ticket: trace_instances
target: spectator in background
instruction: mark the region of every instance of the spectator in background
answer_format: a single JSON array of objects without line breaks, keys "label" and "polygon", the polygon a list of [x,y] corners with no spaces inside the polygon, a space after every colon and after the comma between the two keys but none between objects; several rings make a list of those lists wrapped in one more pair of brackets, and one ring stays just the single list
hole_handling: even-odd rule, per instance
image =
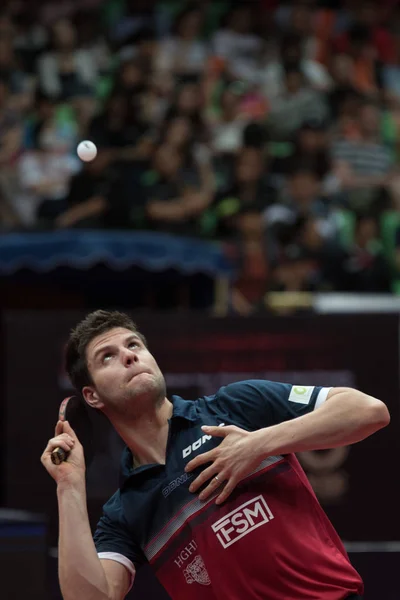
[{"label": "spectator in background", "polygon": [[90,51],[81,49],[77,45],[77,31],[69,19],[61,19],[54,24],[51,29],[52,39],[52,50],[39,58],[38,65],[39,86],[48,95],[61,100],[67,100],[82,95],[93,94],[98,74],[97,66]]},{"label": "spectator in background", "polygon": [[32,92],[33,88],[33,79],[21,69],[14,49],[11,37],[0,37],[0,73],[7,81],[9,88],[12,103],[14,110],[21,111],[27,110],[31,107],[33,98]]},{"label": "spectator in background", "polygon": [[0,192],[5,204],[14,214],[18,214],[18,210],[15,206],[15,194],[18,187],[18,159],[21,151],[22,131],[22,119],[20,114],[13,105],[8,82],[8,77],[3,77],[0,73]]},{"label": "spectator in background", "polygon": [[151,28],[141,30],[126,40],[120,49],[118,54],[121,61],[123,62],[127,60],[136,59],[143,65],[145,72],[150,73],[153,71],[158,49],[157,37],[155,33]]},{"label": "spectator in background", "polygon": [[225,240],[235,241],[237,248],[238,274],[232,290],[232,307],[235,312],[244,316],[250,315],[261,308],[264,295],[267,289],[270,275],[270,247],[269,232],[265,230],[262,214],[266,207],[275,201],[276,193],[269,176],[262,135],[259,128],[249,127],[245,133],[245,137],[252,145],[243,148],[237,156],[233,181],[230,188],[218,194],[212,207],[216,228],[215,235]]},{"label": "spectator in background", "polygon": [[337,86],[334,91],[330,94],[329,100],[332,119],[331,131],[333,139],[358,139],[359,135],[359,114],[364,102],[364,98],[356,89],[351,86]]},{"label": "spectator in background", "polygon": [[48,148],[52,148],[57,154],[62,153],[72,153],[75,149],[78,139],[77,124],[71,111],[67,111],[58,103],[53,98],[48,96],[40,90],[37,90],[34,100],[34,110],[27,115],[24,120],[24,131],[23,146],[26,151],[34,148],[36,141],[37,132],[41,129],[46,139],[46,144]]},{"label": "spectator in background", "polygon": [[57,138],[50,122],[44,120],[36,123],[33,135],[33,147],[24,153],[19,163],[19,178],[21,189],[16,200],[21,217],[26,225],[31,227],[37,224],[40,227],[48,228],[53,226],[56,219],[65,209],[65,201],[71,176],[79,170],[80,166],[78,159],[70,154],[68,146],[62,139]]},{"label": "spectator in background", "polygon": [[209,134],[203,113],[204,105],[204,98],[201,87],[198,83],[192,82],[190,83],[185,83],[177,87],[175,95],[170,107],[167,112],[166,117],[170,118],[174,116],[183,116],[187,117],[191,120],[194,130],[194,134],[200,142],[206,142],[209,138]]},{"label": "spectator in background", "polygon": [[326,238],[333,238],[336,233],[336,228],[335,221],[331,207],[327,201],[322,195],[321,180],[317,173],[308,163],[303,164],[299,163],[294,165],[292,170],[288,177],[287,184],[282,191],[278,202],[274,203],[264,211],[264,218],[266,225],[272,232],[283,225],[285,225],[286,229],[292,227],[301,220],[311,218],[315,219],[321,231]]},{"label": "spectator in background", "polygon": [[183,156],[182,172],[184,177],[187,182],[192,181],[192,185],[201,188],[204,193],[213,194],[215,189],[215,178],[211,163],[211,155],[206,145],[199,142],[194,134],[194,130],[192,122],[188,117],[182,116],[177,116],[166,120],[160,135],[160,145],[166,145],[174,149]]},{"label": "spectator in background", "polygon": [[110,35],[112,42],[120,47],[134,36],[144,29],[154,29],[155,19],[154,11],[157,0],[125,0],[122,6],[108,5],[111,13],[114,8],[116,15],[116,23],[114,17],[110,17]]},{"label": "spectator in background", "polygon": [[284,86],[282,93],[274,98],[270,103],[270,111],[268,115],[268,129],[270,137],[275,140],[288,140],[293,139],[297,130],[305,121],[312,120],[318,120],[322,121],[328,118],[328,108],[325,97],[319,92],[313,89],[305,78],[302,72],[301,68],[298,64],[285,67]]},{"label": "spectator in background", "polygon": [[[318,237],[324,238],[314,247],[310,241],[312,251],[322,252],[321,259],[330,254],[332,245],[337,233],[336,222],[333,211],[328,202],[323,198],[320,177],[306,164],[296,164],[289,176],[287,185],[281,192],[280,200],[265,210],[263,216],[265,225],[272,241],[274,264],[278,269],[277,273],[288,275],[291,286],[298,286],[298,276],[302,282],[304,277],[310,277],[308,258],[304,262],[299,248],[303,243],[300,239],[300,235],[310,233],[310,240],[312,231],[306,230],[301,225],[310,222],[317,228]],[[282,273],[278,268],[281,261],[283,266]],[[292,264],[292,260],[297,260],[296,264]]]},{"label": "spectator in background", "polygon": [[10,203],[0,185],[0,233],[14,230],[18,230],[21,226],[21,221],[12,204]]},{"label": "spectator in background", "polygon": [[261,38],[255,34],[254,9],[249,3],[242,2],[232,8],[224,18],[222,28],[214,34],[211,44],[213,54],[225,61],[228,73],[232,79],[240,79],[253,83],[258,82],[260,70],[260,60],[262,55],[263,45]]},{"label": "spectator in background", "polygon": [[[36,66],[38,57],[45,49],[48,43],[48,34],[44,25],[37,20],[37,5],[32,3],[26,3],[23,9],[16,14],[12,21],[9,15],[2,17],[9,21],[7,28],[13,40],[13,46],[22,70],[31,76],[36,76]],[[0,37],[5,37],[4,32],[0,22]]]},{"label": "spectator in background", "polygon": [[151,81],[152,73],[146,69],[146,63],[141,57],[136,57],[122,62],[115,74],[113,89],[111,91],[115,93],[118,92],[126,96],[129,102],[129,110],[135,110],[137,114],[135,116],[136,121],[146,122],[147,120],[151,122],[152,127],[158,125],[163,115],[161,106],[157,106],[158,100],[157,96],[151,86]]},{"label": "spectator in background", "polygon": [[334,238],[327,236],[322,221],[310,213],[304,213],[291,225],[282,225],[273,232],[275,243],[271,288],[280,291],[322,291],[341,290],[345,289],[346,281],[344,270],[345,252]]},{"label": "spectator in background", "polygon": [[393,55],[390,61],[386,64],[382,65],[382,80],[385,93],[390,105],[396,112],[400,111],[400,28],[394,32],[393,39]]},{"label": "spectator in background", "polygon": [[71,18],[78,10],[87,9],[94,9],[102,3],[102,0],[68,0],[61,2],[55,2],[52,0],[39,0],[39,8],[36,4],[36,12],[39,12],[40,21],[47,25],[51,25],[56,21],[65,18]]},{"label": "spectator in background", "polygon": [[191,155],[196,140],[191,119],[187,116],[183,115],[176,115],[164,120],[160,133],[159,139],[161,144],[167,143],[166,144],[173,147],[180,152],[181,152],[187,157]]},{"label": "spectator in background", "polygon": [[245,207],[238,222],[237,249],[238,275],[234,283],[231,295],[232,308],[237,313],[243,316],[247,316],[262,308],[263,298],[269,286],[270,274],[271,275],[268,237],[259,214]]},{"label": "spectator in background", "polygon": [[175,78],[184,78],[190,76],[199,76],[203,69],[207,54],[207,47],[201,38],[203,23],[203,14],[201,9],[197,6],[193,7],[189,6],[184,8],[181,13],[177,16],[173,29],[173,35],[164,39],[160,42],[155,62],[155,68],[162,76],[166,74],[173,76]]},{"label": "spectator in background", "polygon": [[218,109],[209,115],[209,126],[212,138],[211,141],[211,148],[215,154],[231,155],[238,151],[242,145],[244,128],[250,119],[241,111],[241,102],[242,94],[237,84],[232,84],[222,89],[218,103]]},{"label": "spectator in background", "polygon": [[281,3],[277,8],[275,15],[275,19],[279,26],[279,30],[286,34],[297,36],[301,40],[302,50],[302,56],[308,60],[317,60],[318,46],[316,35],[316,2],[313,0],[295,0],[294,2],[286,3]]},{"label": "spectator in background", "polygon": [[[242,215],[256,215],[258,220],[262,223],[261,216],[268,206],[274,203],[276,198],[275,190],[272,185],[269,177],[263,149],[254,147],[248,147],[242,149],[237,156],[232,182],[223,190],[218,193],[213,204],[212,209],[215,219],[215,234],[221,239],[234,239],[238,234],[241,228]],[[250,220],[247,216],[242,218],[248,224]]]},{"label": "spectator in background", "polygon": [[327,92],[332,88],[333,82],[326,68],[321,64],[314,60],[305,57],[303,52],[302,39],[300,36],[293,34],[288,34],[282,37],[279,46],[279,52],[276,59],[268,64],[262,75],[262,81],[263,91],[266,97],[271,100],[284,94],[285,78],[285,70],[291,66],[297,66],[298,65],[306,81],[308,81],[311,87],[322,92]]},{"label": "spectator in background", "polygon": [[378,66],[376,60],[376,53],[373,46],[370,29],[363,25],[355,24],[349,31],[347,35],[348,41],[343,51],[341,43],[338,45],[332,58],[331,70],[336,81],[343,86],[351,86],[361,93],[373,97],[377,95],[379,90],[378,73]]},{"label": "spectator in background", "polygon": [[14,165],[20,150],[22,129],[21,124],[21,116],[19,112],[13,104],[12,97],[7,77],[0,74],[0,170]]},{"label": "spectator in background", "polygon": [[301,127],[297,130],[294,138],[292,150],[290,154],[280,159],[275,160],[272,169],[274,173],[278,173],[284,176],[288,175],[292,170],[294,166],[299,164],[308,165],[310,169],[316,173],[321,180],[328,178],[332,167],[328,140],[329,136],[327,124],[325,122],[317,120],[308,120],[303,123]]},{"label": "spectator in background", "polygon": [[83,169],[72,178],[63,205],[64,210],[59,213],[55,221],[55,227],[60,229],[69,228],[105,228],[107,217],[112,208],[110,201],[113,189],[118,180],[118,176],[112,165],[112,158],[108,150],[100,148],[96,157],[92,162],[85,163]]},{"label": "spectator in background", "polygon": [[302,265],[302,270],[305,277],[303,284],[303,289],[310,291],[324,291],[343,290],[345,283],[344,270],[345,252],[334,235],[331,229],[331,235],[327,234],[326,222],[323,221],[315,216],[311,215],[299,220],[299,232],[297,241],[299,254],[298,258]]},{"label": "spectator in background", "polygon": [[[143,65],[139,59],[132,59],[122,63],[116,73],[114,82],[113,93],[119,93],[126,96],[126,97],[131,105],[132,102],[137,110],[143,103],[141,100],[147,90],[148,78]],[[142,112],[139,108],[139,117],[135,116],[136,120],[142,120]]]},{"label": "spectator in background", "polygon": [[359,212],[368,212],[372,209],[379,212],[390,204],[387,191],[393,177],[393,166],[394,162],[393,153],[382,143],[381,132],[381,113],[379,108],[373,103],[366,101],[361,108],[358,121],[359,135],[354,139],[339,139],[332,144],[332,155],[334,163],[334,168],[342,190],[346,191],[350,208]]},{"label": "spectator in background", "polygon": [[[352,4],[351,24],[348,30],[338,35],[334,41],[335,51],[341,54],[351,54],[356,41],[355,32],[363,33],[364,40],[368,41],[368,45],[370,50],[369,54],[376,60],[382,63],[390,62],[393,57],[393,41],[390,32],[382,26],[382,19],[384,15],[384,11],[381,3],[377,0],[363,0],[360,2],[356,2]],[[361,36],[357,41],[362,42]]]},{"label": "spectator in background", "polygon": [[204,166],[209,165],[211,155],[206,145],[199,142],[194,134],[194,129],[193,124],[190,118],[182,115],[183,116],[173,116],[165,120],[160,132],[159,143],[168,145],[176,150],[183,155],[184,159],[183,167],[185,170],[193,172],[193,177],[196,178],[195,172],[200,172]]},{"label": "spectator in background", "polygon": [[93,118],[88,128],[88,136],[99,148],[107,150],[111,160],[121,166],[125,163],[130,163],[134,161],[147,161],[151,155],[152,147],[152,140],[147,136],[148,126],[141,118],[140,107],[132,108],[132,100],[123,88],[117,88],[108,99],[102,112]]},{"label": "spectator in background", "polygon": [[379,226],[376,216],[366,215],[357,215],[353,245],[350,247],[347,259],[345,263],[346,279],[346,286],[344,290],[358,293],[363,292],[379,292],[383,293],[390,292],[391,288],[391,277],[390,268],[382,250],[382,246],[379,236]]},{"label": "spectator in background", "polygon": [[[101,75],[106,75],[110,72],[112,64],[112,58],[108,43],[104,34],[101,30],[101,14],[99,10],[91,9],[85,9],[83,6],[74,16],[73,20],[80,49],[88,53],[91,58],[96,74]],[[98,84],[96,80],[94,87],[96,88]]]},{"label": "spectator in background", "polygon": [[200,181],[193,181],[193,174],[184,169],[184,157],[182,151],[166,144],[159,146],[154,155],[152,172],[147,174],[145,181],[146,188],[146,212],[150,227],[154,230],[194,236],[199,230],[198,219],[200,214],[205,210],[212,200],[212,194],[209,189],[202,189]]}]

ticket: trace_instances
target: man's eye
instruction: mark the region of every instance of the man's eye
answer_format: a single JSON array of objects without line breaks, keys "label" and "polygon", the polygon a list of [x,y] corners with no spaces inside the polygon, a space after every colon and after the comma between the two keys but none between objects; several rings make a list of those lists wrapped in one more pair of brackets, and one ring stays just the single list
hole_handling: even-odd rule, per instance
[{"label": "man's eye", "polygon": [[106,353],[103,357],[103,362],[107,362],[109,358],[110,359],[112,356],[112,354],[111,353]]},{"label": "man's eye", "polygon": [[137,342],[130,342],[129,345],[129,347],[136,346],[138,346]]}]

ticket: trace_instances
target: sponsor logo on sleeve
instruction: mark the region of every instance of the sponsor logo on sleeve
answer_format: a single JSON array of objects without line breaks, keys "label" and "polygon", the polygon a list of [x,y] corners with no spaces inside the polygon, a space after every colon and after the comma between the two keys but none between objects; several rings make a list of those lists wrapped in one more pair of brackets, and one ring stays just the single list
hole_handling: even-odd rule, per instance
[{"label": "sponsor logo on sleeve", "polygon": [[288,400],[291,402],[302,404],[307,404],[310,402],[313,391],[315,388],[315,386],[301,386],[297,385],[292,387]]}]

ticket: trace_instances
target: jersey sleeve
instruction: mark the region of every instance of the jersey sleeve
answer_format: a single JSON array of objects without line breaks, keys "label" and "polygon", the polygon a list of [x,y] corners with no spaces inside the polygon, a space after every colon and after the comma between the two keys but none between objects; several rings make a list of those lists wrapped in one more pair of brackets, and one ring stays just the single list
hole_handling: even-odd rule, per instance
[{"label": "jersey sleeve", "polygon": [[215,408],[221,418],[232,424],[240,426],[251,431],[281,423],[311,412],[324,403],[331,388],[327,387],[295,385],[264,380],[248,380],[234,383],[221,388],[215,396]]},{"label": "jersey sleeve", "polygon": [[119,502],[119,491],[103,506],[103,514],[98,523],[93,537],[95,546],[100,559],[107,559],[114,560],[124,565],[131,574],[131,586],[133,583],[133,578],[135,573],[141,565],[147,562],[147,560],[138,544],[133,540],[121,515],[121,508]]}]

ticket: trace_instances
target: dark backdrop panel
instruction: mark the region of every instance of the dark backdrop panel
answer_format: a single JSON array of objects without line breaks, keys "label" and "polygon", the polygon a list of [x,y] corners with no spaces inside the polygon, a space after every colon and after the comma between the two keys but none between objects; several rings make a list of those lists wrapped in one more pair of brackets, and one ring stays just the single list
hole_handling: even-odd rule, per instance
[{"label": "dark backdrop panel", "polygon": [[[400,540],[400,520],[395,517],[400,498],[400,488],[395,483],[397,475],[393,469],[400,454],[398,317],[394,315],[295,317],[291,318],[219,319],[184,314],[177,316],[134,315],[166,377],[169,394],[176,393],[188,398],[211,393],[227,382],[252,377],[265,378],[301,384],[354,386],[385,401],[393,418],[390,426],[362,443],[343,450],[307,454],[301,458],[322,504],[342,537],[349,540]],[[52,543],[57,543],[57,510],[54,484],[40,464],[40,455],[54,428],[59,402],[70,390],[62,365],[63,348],[70,329],[82,315],[71,312],[8,312],[4,317],[5,355],[6,438],[7,450],[4,460],[7,505],[49,514]],[[103,421],[97,420],[97,457],[88,475],[88,506],[93,528],[101,513],[101,506],[117,486],[121,442]]]}]

